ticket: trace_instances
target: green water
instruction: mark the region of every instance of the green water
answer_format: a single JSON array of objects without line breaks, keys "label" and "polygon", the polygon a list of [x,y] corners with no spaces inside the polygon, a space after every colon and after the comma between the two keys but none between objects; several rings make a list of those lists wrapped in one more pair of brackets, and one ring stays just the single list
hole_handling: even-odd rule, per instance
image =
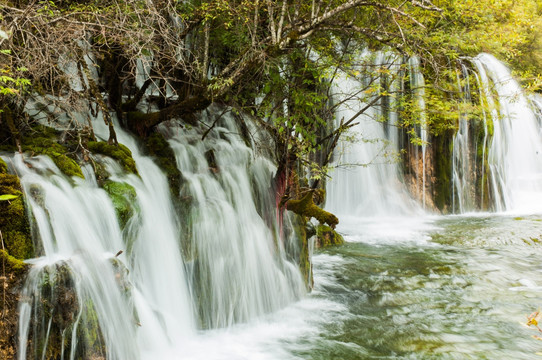
[{"label": "green water", "polygon": [[417,224],[395,224],[393,220],[383,224],[376,222],[350,220],[348,225],[340,229],[350,242],[344,246],[316,251],[314,257],[315,289],[311,297],[313,301],[322,301],[321,306],[313,311],[321,312],[321,319],[313,319],[311,324],[319,329],[309,335],[301,336],[287,346],[295,358],[314,359],[542,359],[536,352],[542,351],[542,342],[532,338],[538,331],[525,327],[526,316],[542,306],[542,223],[539,217],[514,218],[510,217],[451,217],[428,219],[419,230]]}]

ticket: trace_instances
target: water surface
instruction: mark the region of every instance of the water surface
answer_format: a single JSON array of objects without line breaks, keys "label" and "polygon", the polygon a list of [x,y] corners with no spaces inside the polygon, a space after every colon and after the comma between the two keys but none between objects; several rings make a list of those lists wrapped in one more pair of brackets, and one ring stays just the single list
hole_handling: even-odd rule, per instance
[{"label": "water surface", "polygon": [[[542,351],[542,342],[533,338],[537,331],[525,327],[526,316],[542,305],[542,222],[540,217],[521,217],[477,215],[416,219],[347,219],[339,230],[344,234],[348,243],[343,246],[317,251],[314,257],[315,290],[308,297],[257,322],[200,334],[195,344],[205,343],[215,350],[206,351],[205,357],[217,359],[537,359],[536,352]],[[201,351],[194,351],[190,358],[201,358]]]}]

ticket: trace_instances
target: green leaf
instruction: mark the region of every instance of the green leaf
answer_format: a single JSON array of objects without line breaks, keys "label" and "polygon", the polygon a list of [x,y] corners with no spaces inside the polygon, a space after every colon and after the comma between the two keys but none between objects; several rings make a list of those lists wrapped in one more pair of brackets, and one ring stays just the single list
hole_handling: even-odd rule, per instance
[{"label": "green leaf", "polygon": [[2,195],[0,195],[0,201],[7,201],[12,200],[18,198],[18,195],[6,194]]}]

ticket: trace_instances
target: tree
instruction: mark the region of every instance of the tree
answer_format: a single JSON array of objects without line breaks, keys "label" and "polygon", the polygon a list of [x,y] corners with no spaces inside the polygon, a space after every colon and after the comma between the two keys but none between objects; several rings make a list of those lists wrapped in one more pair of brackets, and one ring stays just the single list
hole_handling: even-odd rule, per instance
[{"label": "tree", "polygon": [[[27,69],[25,75],[32,83],[32,90],[25,97],[47,94],[55,95],[60,108],[66,109],[84,99],[90,102],[93,115],[101,112],[110,130],[110,143],[117,143],[110,114],[115,113],[129,129],[145,137],[159,122],[180,117],[188,124],[198,125],[193,114],[217,101],[255,115],[274,137],[276,158],[279,165],[277,180],[282,190],[299,162],[306,166],[319,162],[324,168],[341,133],[356,122],[354,117],[333,128],[328,127],[335,108],[328,102],[330,85],[339,70],[355,77],[360,68],[387,77],[385,64],[381,69],[357,63],[356,51],[361,48],[390,49],[406,57],[414,55],[420,57],[424,73],[432,80],[431,90],[438,108],[452,111],[458,106],[451,83],[463,56],[475,54],[482,50],[495,51],[510,59],[537,47],[536,30],[529,25],[539,20],[539,2],[530,0],[439,1],[437,6],[429,0],[282,0],[225,0],[203,1],[144,0],[46,1],[18,1],[2,5],[0,29],[11,37],[3,40],[4,49],[10,52],[11,69]],[[428,119],[436,130],[454,126],[444,111],[438,110]],[[10,104],[15,114],[13,123],[16,129],[26,121],[21,108],[24,98]],[[375,83],[351,96],[362,96],[365,90],[373,92],[366,96],[375,100],[389,95]],[[152,112],[142,111],[142,101],[155,104],[158,110]],[[403,125],[408,128],[416,125],[405,115]],[[73,124],[76,129],[89,124]],[[536,68],[528,73],[535,77]]]}]

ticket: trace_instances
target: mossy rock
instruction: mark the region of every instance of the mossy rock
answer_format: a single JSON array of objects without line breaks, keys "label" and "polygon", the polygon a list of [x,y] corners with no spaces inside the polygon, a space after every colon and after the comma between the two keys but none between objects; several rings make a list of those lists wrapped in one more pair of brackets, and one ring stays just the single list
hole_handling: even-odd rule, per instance
[{"label": "mossy rock", "polygon": [[95,142],[91,141],[87,144],[89,150],[93,153],[101,154],[112,158],[116,160],[121,164],[125,171],[131,173],[138,174],[136,164],[132,156],[131,152],[125,145],[121,144],[115,145],[111,145],[106,142]]},{"label": "mossy rock", "polygon": [[135,213],[134,205],[136,202],[136,197],[137,195],[135,189],[130,185],[126,183],[107,181],[103,186],[104,190],[108,193],[113,203],[121,228],[124,228],[128,221]]},{"label": "mossy rock", "polygon": [[103,185],[105,181],[109,178],[111,174],[107,171],[106,167],[103,163],[96,161],[92,161],[91,163],[95,173],[95,177],[97,181],[97,183],[101,186]]},{"label": "mossy rock", "polygon": [[18,197],[7,201],[0,201],[0,229],[1,230],[5,248],[10,255],[20,260],[29,258],[34,256],[33,244],[31,239],[30,228],[26,214],[22,191],[18,177],[10,174],[0,174],[0,194],[10,194]]},{"label": "mossy rock", "polygon": [[68,156],[68,149],[62,145],[58,143],[54,139],[42,136],[32,138],[28,137],[24,138],[22,147],[23,151],[31,153],[33,155],[43,154],[49,156],[58,168],[65,174],[70,177],[75,176],[82,178],[84,178],[82,171],[78,163],[73,159]]},{"label": "mossy rock", "polygon": [[[60,359],[63,354],[73,350],[72,343],[73,327],[80,315],[81,309],[73,275],[68,262],[59,262],[41,269],[39,283],[40,300],[33,308],[34,316],[29,335],[32,339],[28,349],[29,354],[37,354],[46,359]],[[79,343],[75,349],[76,358],[85,358],[80,354],[84,354],[83,344]],[[89,326],[86,324],[81,324],[81,329]],[[49,334],[46,338],[45,334]]]},{"label": "mossy rock", "polygon": [[18,259],[8,254],[9,253],[5,250],[1,250],[0,248],[0,258],[4,261],[7,266],[7,270],[6,271],[15,273],[19,273],[27,270],[29,266],[21,260]]},{"label": "mossy rock", "polygon": [[179,193],[181,185],[181,174],[177,166],[175,155],[166,139],[159,133],[156,132],[148,137],[146,144],[150,155],[155,157],[159,166],[166,174],[171,191],[176,197]]},{"label": "mossy rock", "polygon": [[317,247],[323,248],[324,247],[340,245],[344,244],[344,239],[342,236],[329,226],[323,225],[319,225],[316,229],[317,243]]},{"label": "mossy rock", "polygon": [[306,232],[308,221],[306,217],[295,214],[291,218],[292,230],[296,239],[296,244],[292,244],[294,248],[287,249],[287,252],[297,260],[302,277],[308,290],[312,289],[314,284],[311,260],[309,249],[309,238]]}]

